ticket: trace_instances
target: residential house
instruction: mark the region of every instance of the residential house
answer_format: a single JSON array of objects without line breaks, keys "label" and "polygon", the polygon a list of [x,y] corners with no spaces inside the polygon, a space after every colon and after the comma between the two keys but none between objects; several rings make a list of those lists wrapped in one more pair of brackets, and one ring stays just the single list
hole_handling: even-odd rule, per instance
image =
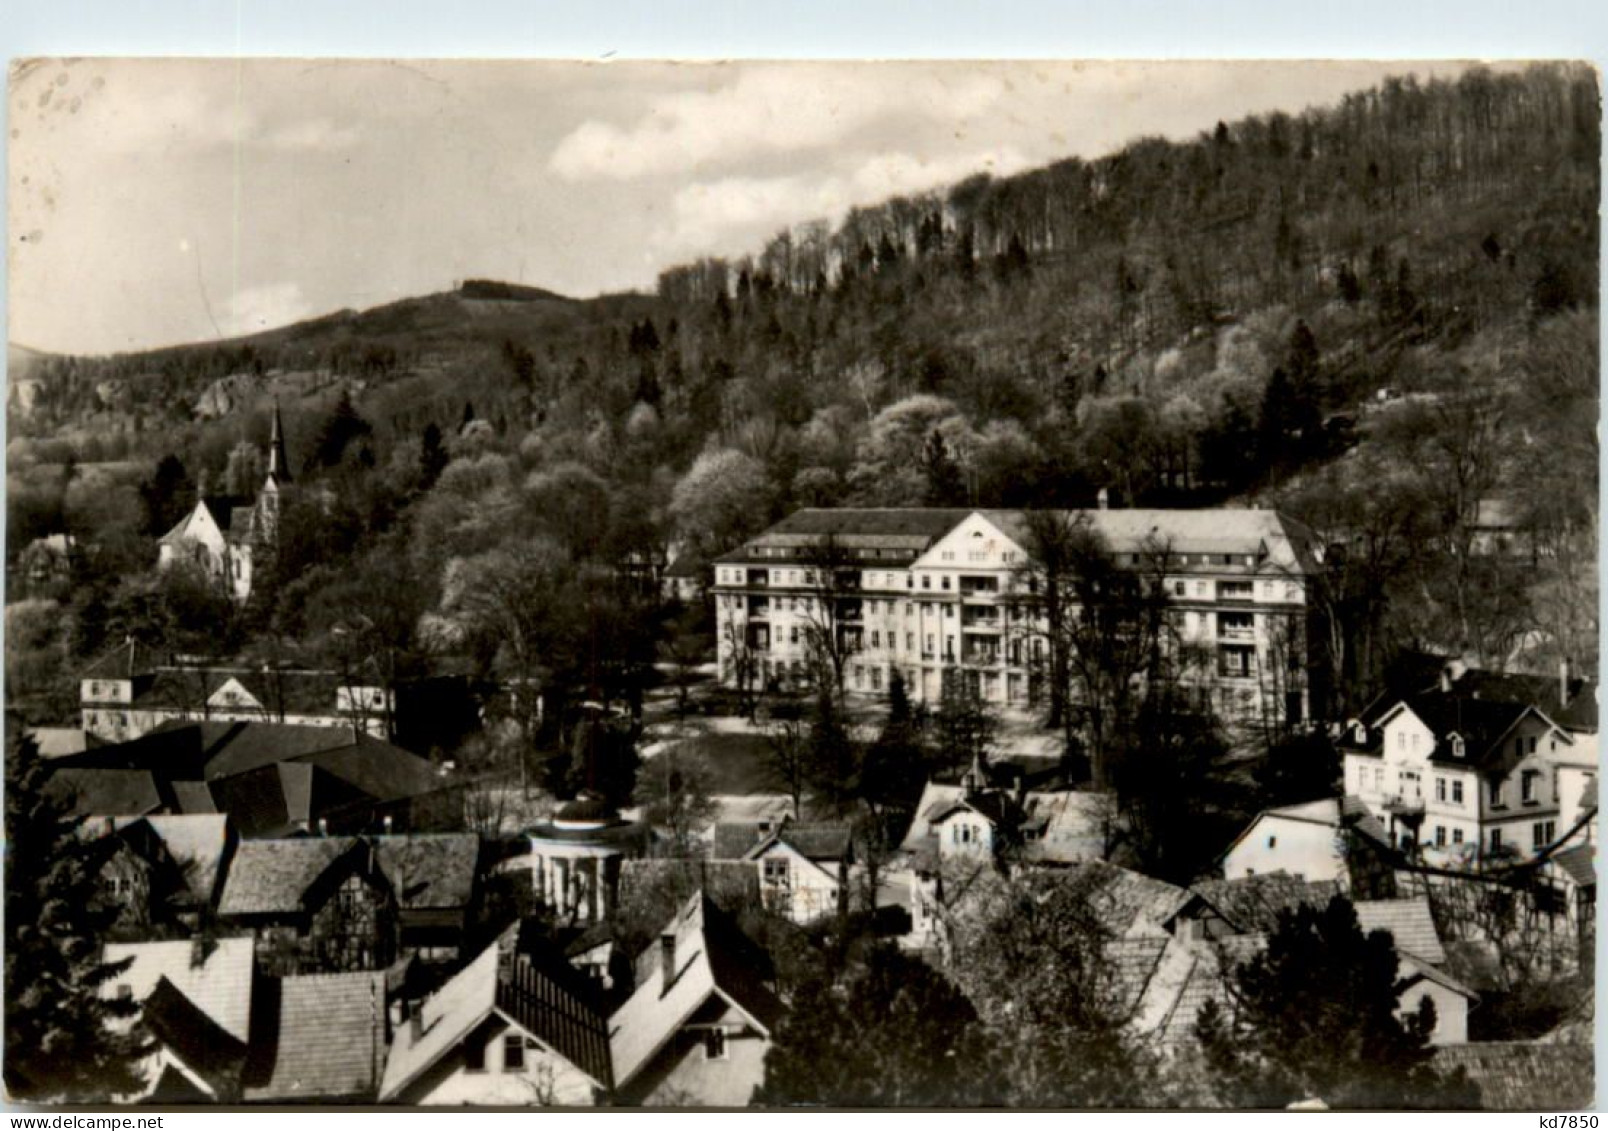
[{"label": "residential house", "polygon": [[846,911],[850,895],[851,868],[854,862],[852,829],[845,823],[799,823],[785,820],[775,826],[769,822],[716,824],[713,833],[713,859],[725,861],[752,861],[760,877],[760,887],[765,906],[801,925],[825,914]]},{"label": "residential house", "polygon": [[1448,685],[1405,698],[1368,720],[1352,720],[1343,749],[1346,793],[1359,799],[1380,820],[1396,847],[1420,851],[1426,861],[1440,866],[1474,868],[1540,852],[1560,838],[1559,756],[1568,757],[1576,739],[1535,705],[1476,698]]},{"label": "residential house", "polygon": [[166,724],[137,740],[102,746],[53,760],[49,790],[72,801],[75,813],[86,816],[139,816],[151,814],[228,814],[242,839],[292,835],[305,832],[453,829],[461,826],[463,815],[461,788],[434,765],[393,745],[352,730],[243,722]]},{"label": "residential house", "polygon": [[991,785],[986,767],[974,765],[957,785],[928,781],[900,849],[916,856],[920,866],[973,862],[993,862],[1005,857],[1022,864],[1056,866],[1104,858],[1109,852],[1114,816],[1109,795],[1064,789],[1028,790],[1019,778],[1008,786]]},{"label": "residential house", "polygon": [[147,1089],[139,1095],[121,1097],[127,1102],[238,1102],[240,1078],[252,1032],[255,981],[252,940],[249,935],[222,939],[107,943],[102,958],[109,965],[129,961],[129,966],[101,987],[102,996],[141,1002],[141,1018],[153,1038],[153,1047],[142,1067]]},{"label": "residential house", "polygon": [[686,900],[635,963],[633,994],[609,1018],[610,1051],[619,1101],[648,1106],[739,1106],[747,1104],[764,1077],[764,1057],[784,1008],[765,980],[766,960],[762,952],[700,890]]},{"label": "residential house", "polygon": [[[1383,930],[1391,935],[1398,957],[1400,1014],[1405,1016],[1416,1011],[1422,999],[1428,998],[1436,1009],[1436,1026],[1429,1040],[1437,1045],[1467,1041],[1469,1010],[1479,1001],[1476,993],[1447,971],[1448,955],[1435,924],[1427,897],[1405,899],[1350,900],[1364,934]],[[1277,873],[1237,879],[1205,881],[1191,887],[1190,897],[1164,925],[1172,936],[1185,943],[1218,943],[1252,938],[1251,954],[1264,947],[1266,938],[1277,930],[1282,916],[1304,906],[1320,910],[1343,891],[1335,881],[1304,881]]]},{"label": "residential house", "polygon": [[514,950],[511,936],[493,943],[425,1001],[396,1030],[379,1095],[381,1103],[414,1105],[589,1106],[607,1097],[613,1085],[608,1023],[595,1004],[592,988],[562,964],[542,963]]},{"label": "residential house", "polygon": [[1383,825],[1357,797],[1323,799],[1263,810],[1229,846],[1220,859],[1221,872],[1229,879],[1280,872],[1305,880],[1339,882],[1346,890],[1371,896],[1390,886],[1396,852]]},{"label": "residential house", "polygon": [[428,961],[451,961],[458,955],[477,904],[480,843],[472,833],[410,836],[320,837],[243,842],[237,851],[217,910],[220,917],[257,935],[260,961],[266,971],[281,974],[383,969],[407,953]]},{"label": "residential house", "polygon": [[99,868],[103,899],[119,908],[117,917],[109,929],[110,936],[123,940],[153,939],[194,932],[215,906],[237,841],[224,814],[106,818],[81,826],[80,834],[96,842],[101,860]]},{"label": "residential house", "polygon": [[76,538],[67,533],[58,533],[34,539],[18,554],[16,571],[12,578],[16,585],[13,591],[32,596],[43,596],[70,581],[74,563],[81,553],[81,548]]},{"label": "residential house", "polygon": [[[1024,511],[934,509],[802,509],[716,560],[714,583],[720,675],[728,685],[791,686],[807,682],[811,636],[830,631],[849,654],[848,689],[872,695],[884,692],[897,669],[915,701],[938,702],[946,680],[958,680],[987,703],[1021,706],[1041,699],[1045,641]],[[1274,511],[1245,510],[1098,510],[1075,516],[1103,538],[1120,566],[1156,571],[1169,597],[1182,646],[1178,653],[1181,678],[1213,701],[1224,717],[1305,721],[1314,711],[1308,659],[1308,582],[1320,567],[1320,548],[1307,528]]]},{"label": "residential house", "polygon": [[684,604],[694,604],[702,598],[707,570],[693,555],[683,553],[676,556],[664,571],[661,584],[662,596],[666,601],[678,601]]},{"label": "residential house", "polygon": [[164,656],[130,638],[91,664],[79,677],[82,730],[110,743],[140,738],[166,723],[197,721],[218,722],[258,722],[361,730],[375,738],[388,739],[396,734],[397,693],[372,662],[348,673],[260,665],[253,667],[180,661]]},{"label": "residential house", "polygon": [[158,569],[168,569],[187,562],[240,603],[250,596],[255,573],[269,561],[277,548],[281,495],[292,481],[277,403],[273,410],[266,477],[255,498],[203,495],[189,514],[159,539]]}]

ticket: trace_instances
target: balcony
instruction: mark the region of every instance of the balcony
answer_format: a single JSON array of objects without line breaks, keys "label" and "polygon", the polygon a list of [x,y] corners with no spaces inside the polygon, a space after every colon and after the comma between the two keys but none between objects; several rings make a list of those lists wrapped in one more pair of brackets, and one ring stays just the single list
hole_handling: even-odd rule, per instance
[{"label": "balcony", "polygon": [[1398,817],[1409,818],[1423,815],[1425,810],[1425,802],[1421,795],[1411,795],[1398,793],[1387,796],[1383,799],[1382,806],[1386,812]]},{"label": "balcony", "polygon": [[998,614],[997,610],[988,610],[968,608],[963,610],[961,620],[963,630],[970,631],[999,632],[1002,626],[1002,619]]},{"label": "balcony", "polygon": [[749,620],[767,620],[770,609],[768,600],[750,602],[747,609],[747,615]]},{"label": "balcony", "polygon": [[1219,639],[1227,641],[1235,641],[1252,642],[1255,637],[1254,625],[1220,624],[1217,633]]},{"label": "balcony", "polygon": [[751,588],[761,588],[768,587],[769,574],[769,570],[748,570],[747,574],[746,585]]},{"label": "balcony", "polygon": [[982,648],[972,648],[962,650],[962,662],[967,665],[978,666],[995,666],[999,664],[1001,655],[997,650]]}]

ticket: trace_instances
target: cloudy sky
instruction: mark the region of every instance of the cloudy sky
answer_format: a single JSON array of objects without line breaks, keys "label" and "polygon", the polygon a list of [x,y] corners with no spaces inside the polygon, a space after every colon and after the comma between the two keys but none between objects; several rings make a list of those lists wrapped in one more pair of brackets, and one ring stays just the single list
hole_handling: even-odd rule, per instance
[{"label": "cloudy sky", "polygon": [[578,296],[651,285],[659,269],[699,255],[754,251],[778,228],[987,171],[1001,175],[1068,156],[1098,157],[1141,135],[1185,137],[1249,113],[1328,104],[1391,73],[1455,74],[1455,64],[1073,64],[719,64],[88,60],[18,65],[9,87],[10,341],[54,352],[98,353],[230,336],[332,311],[447,289],[466,276],[515,280]]}]

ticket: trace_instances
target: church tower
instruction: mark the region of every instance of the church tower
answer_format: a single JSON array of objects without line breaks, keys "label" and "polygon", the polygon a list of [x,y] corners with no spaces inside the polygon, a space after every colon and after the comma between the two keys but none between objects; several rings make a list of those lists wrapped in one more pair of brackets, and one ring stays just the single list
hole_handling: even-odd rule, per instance
[{"label": "church tower", "polygon": [[276,541],[281,489],[291,483],[292,479],[278,401],[275,397],[272,416],[267,471],[264,483],[259,493],[258,506],[262,525],[261,534],[265,540]]}]

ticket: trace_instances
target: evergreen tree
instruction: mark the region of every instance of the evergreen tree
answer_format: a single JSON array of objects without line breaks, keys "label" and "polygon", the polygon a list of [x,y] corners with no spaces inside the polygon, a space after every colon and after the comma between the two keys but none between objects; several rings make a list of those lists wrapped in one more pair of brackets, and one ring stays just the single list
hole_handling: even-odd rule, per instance
[{"label": "evergreen tree", "polygon": [[860,775],[860,795],[874,811],[911,809],[918,801],[926,778],[927,766],[921,739],[922,723],[910,701],[902,673],[895,667],[890,674],[888,693],[888,715],[877,738],[866,752]]},{"label": "evergreen tree", "polygon": [[333,468],[341,463],[350,445],[357,440],[372,434],[372,426],[357,413],[348,391],[343,390],[334,410],[323,426],[315,443],[313,459],[318,467]]},{"label": "evergreen tree", "polygon": [[112,964],[101,962],[102,942],[116,917],[116,906],[99,899],[94,846],[80,837],[67,803],[45,792],[49,772],[32,740],[8,717],[5,802],[6,821],[5,968],[6,994],[4,1083],[11,1098],[41,1102],[98,1103],[142,1090],[140,1062],[149,1049],[133,1022],[138,1013],[137,1002],[101,995],[104,986],[126,970],[132,959]]},{"label": "evergreen tree", "polygon": [[1337,895],[1324,910],[1307,907],[1282,912],[1265,951],[1231,973],[1229,1009],[1210,1001],[1200,1012],[1197,1028],[1208,1067],[1223,1100],[1234,1106],[1268,1108],[1316,1098],[1332,1108],[1466,1108],[1476,1106],[1479,1094],[1460,1072],[1446,1076],[1434,1070],[1429,1039],[1435,1023],[1433,1006],[1425,999],[1415,1013],[1398,1018],[1398,962],[1392,936],[1379,930],[1364,936],[1351,903]]},{"label": "evergreen tree", "polygon": [[805,766],[813,794],[836,813],[841,814],[851,806],[858,787],[858,771],[855,744],[844,719],[841,704],[828,684],[822,683],[818,689],[810,719],[810,727],[804,753]]},{"label": "evergreen tree", "polygon": [[146,514],[144,532],[154,537],[159,537],[167,533],[195,504],[195,486],[184,465],[177,456],[169,454],[158,463],[151,478],[140,485],[139,490]]},{"label": "evergreen tree", "polygon": [[425,427],[421,439],[420,470],[420,486],[426,491],[433,486],[450,461],[450,456],[443,445],[440,428],[432,422]]},{"label": "evergreen tree", "polygon": [[766,1105],[825,1105],[859,1107],[974,1106],[987,1102],[987,1086],[979,1069],[983,1052],[976,1012],[962,993],[927,964],[882,944],[868,953],[863,968],[852,972],[843,987],[818,976],[800,987],[765,1056],[765,1079],[751,1102]]}]

